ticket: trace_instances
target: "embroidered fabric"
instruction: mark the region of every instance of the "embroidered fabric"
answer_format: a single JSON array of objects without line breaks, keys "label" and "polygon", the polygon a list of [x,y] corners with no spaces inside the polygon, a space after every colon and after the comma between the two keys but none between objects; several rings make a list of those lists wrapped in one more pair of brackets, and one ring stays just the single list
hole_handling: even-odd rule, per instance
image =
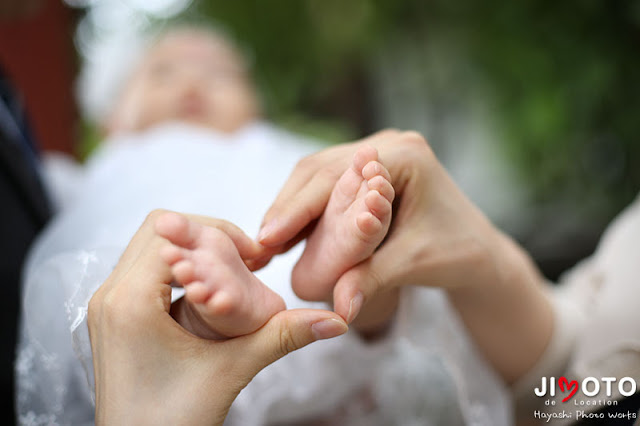
[{"label": "embroidered fabric", "polygon": [[[318,149],[318,145],[261,123],[256,123],[231,136],[177,124],[166,125],[111,141],[88,163],[73,201],[65,206],[35,244],[26,267],[21,335],[16,364],[19,422],[23,425],[93,425],[93,381],[91,353],[86,322],[87,304],[92,295],[110,273],[127,244],[148,212],[157,207],[223,218],[234,222],[252,236],[257,232],[261,218],[298,159]],[[320,420],[352,425],[507,425],[512,423],[508,397],[501,384],[477,354],[445,298],[438,290],[408,287],[403,290],[399,311],[392,331],[384,341],[372,345],[363,343],[355,333],[313,344],[282,359],[260,372],[234,402],[225,425],[261,425]],[[290,289],[289,274],[303,247],[276,259],[257,276],[283,296],[289,308],[323,306],[299,300]]]}]

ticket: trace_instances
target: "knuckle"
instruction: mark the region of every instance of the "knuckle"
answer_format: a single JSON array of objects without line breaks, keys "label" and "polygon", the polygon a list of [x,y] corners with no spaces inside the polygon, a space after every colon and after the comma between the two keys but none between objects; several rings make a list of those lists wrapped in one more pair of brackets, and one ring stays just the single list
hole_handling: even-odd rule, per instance
[{"label": "knuckle", "polygon": [[387,137],[395,137],[399,135],[401,133],[399,129],[395,128],[385,128],[375,133],[375,136],[380,137],[386,138]]},{"label": "knuckle", "polygon": [[131,296],[127,292],[127,286],[123,286],[121,287],[117,287],[105,293],[100,304],[101,319],[110,324],[122,328],[127,325],[136,314],[137,310],[132,308],[130,305]]},{"label": "knuckle", "polygon": [[159,208],[157,208],[152,210],[152,211],[148,213],[145,219],[145,223],[150,223],[152,224],[156,222],[158,218],[168,212],[168,210]]},{"label": "knuckle", "polygon": [[323,181],[332,182],[337,180],[339,176],[338,177],[338,172],[332,168],[322,168],[317,172],[315,177],[314,179],[321,181]]},{"label": "knuckle", "polygon": [[319,213],[313,207],[306,205],[302,205],[298,210],[298,218],[304,223],[308,225],[319,217]]},{"label": "knuckle", "polygon": [[294,170],[297,171],[306,170],[313,167],[316,161],[315,157],[315,153],[311,155],[307,156],[299,160],[296,165]]},{"label": "knuckle", "polygon": [[238,248],[229,234],[222,230],[216,228],[207,229],[206,239],[208,244],[210,244],[210,253],[219,256],[227,257],[233,260],[233,257],[238,255]]},{"label": "knuckle", "polygon": [[428,142],[420,133],[413,131],[408,131],[402,133],[399,137],[397,142],[400,148],[404,151],[411,154],[413,158],[420,159],[425,159],[430,162],[436,159],[435,155]]},{"label": "knuckle", "polygon": [[413,146],[417,147],[428,146],[427,140],[419,132],[413,131],[406,131],[399,134],[399,138],[401,143],[408,146]]},{"label": "knuckle", "polygon": [[206,228],[207,236],[209,238],[214,242],[221,242],[229,240],[230,237],[228,235],[225,231],[225,230],[215,227],[209,227],[211,228]]},{"label": "knuckle", "polygon": [[382,278],[380,274],[375,271],[371,270],[369,273],[369,286],[370,284],[369,293],[369,298],[376,294],[377,294],[383,290],[385,285]]},{"label": "knuckle", "polygon": [[119,310],[119,304],[115,295],[112,290],[103,296],[101,305],[103,313],[110,316],[113,315],[117,315],[117,311]]},{"label": "knuckle", "polygon": [[222,219],[216,219],[211,225],[210,227],[217,230],[229,235],[238,234],[244,234],[241,228],[234,224],[226,220]]},{"label": "knuckle", "polygon": [[282,327],[280,330],[280,335],[279,344],[278,348],[280,357],[284,356],[294,351],[299,347],[296,343],[296,340],[290,329],[286,327]]}]

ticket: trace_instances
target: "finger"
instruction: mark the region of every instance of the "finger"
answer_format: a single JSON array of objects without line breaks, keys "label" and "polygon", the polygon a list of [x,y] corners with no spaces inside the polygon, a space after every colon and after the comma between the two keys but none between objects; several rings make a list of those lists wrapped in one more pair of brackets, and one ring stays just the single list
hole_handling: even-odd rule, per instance
[{"label": "finger", "polygon": [[[350,161],[354,153],[362,143],[348,143],[329,148],[305,158],[298,163],[274,202],[265,215],[262,223],[261,230],[269,226],[267,229],[275,230],[291,226],[287,215],[291,210],[291,203],[298,199],[300,193],[313,182],[323,178],[328,176],[332,183],[322,206],[326,205],[330,191],[337,180],[350,165]],[[284,242],[274,234],[274,241],[270,241],[268,245],[277,245]],[[289,235],[296,235],[300,228],[298,230],[292,229]],[[259,236],[265,236],[267,230]],[[281,220],[284,214],[286,219]],[[275,239],[281,240],[277,243]]]},{"label": "finger", "polygon": [[307,237],[311,232],[317,221],[313,221],[295,236],[284,244],[272,247],[264,247],[264,255],[258,259],[245,261],[245,263],[251,271],[256,271],[266,266],[274,256],[288,252],[292,248]]},{"label": "finger", "polygon": [[165,246],[161,247],[159,253],[161,257],[168,265],[172,266],[178,262],[188,257],[188,251],[184,249],[178,247],[172,244],[168,244]]},{"label": "finger", "polygon": [[324,210],[334,186],[340,175],[328,169],[326,171],[316,174],[299,192],[295,198],[281,208],[276,217],[267,222],[258,235],[258,242],[264,246],[269,247],[282,245],[293,238],[310,223],[319,217]]},{"label": "finger", "polygon": [[173,276],[170,265],[162,259],[161,254],[162,250],[168,243],[157,235],[148,245],[146,250],[142,251],[125,275],[121,277],[120,283],[129,287],[132,300],[140,301],[144,300],[148,301],[157,299],[164,304],[168,313],[170,303],[171,287]]},{"label": "finger", "polygon": [[263,327],[253,334],[230,340],[224,343],[230,353],[241,355],[237,357],[239,371],[252,377],[265,367],[286,355],[315,341],[332,338],[345,333],[349,328],[341,317],[330,311],[305,309],[281,311],[269,320]]},{"label": "finger", "polygon": [[395,288],[398,282],[395,272],[398,265],[395,261],[399,252],[385,244],[368,259],[352,268],[341,276],[335,286],[333,293],[334,311],[343,318],[349,324],[357,317],[363,305],[377,294]]},{"label": "finger", "polygon": [[[94,329],[107,318],[119,324],[133,321],[137,324],[147,324],[147,321],[168,321],[171,304],[171,287],[172,275],[168,264],[162,260],[159,254],[159,248],[168,242],[153,233],[154,237],[137,256],[124,266],[119,264],[92,297],[89,303],[89,314],[90,328]],[[146,231],[152,231],[147,226]],[[166,316],[158,315],[164,312]]]},{"label": "finger", "polygon": [[[299,163],[271,207],[265,215],[262,228],[257,240],[265,246],[277,246],[283,244],[294,236],[312,220],[317,218],[323,211],[335,183],[350,165],[354,154],[359,148],[369,145],[365,150],[374,150],[377,159],[378,154],[375,147],[386,141],[395,140],[400,132],[396,130],[389,129],[378,132],[358,142],[345,144],[330,148],[306,158]],[[359,165],[361,170],[364,165]]]},{"label": "finger", "polygon": [[244,261],[245,264],[248,269],[252,272],[258,271],[259,270],[263,268],[271,262],[272,256],[267,256],[262,258],[256,259],[249,259]]},{"label": "finger", "polygon": [[241,229],[231,223],[225,222],[219,228],[231,238],[239,253],[242,259],[248,260],[249,259],[257,259],[265,255],[264,247],[245,234]]},{"label": "finger", "polygon": [[249,237],[237,226],[225,220],[211,218],[206,216],[194,215],[188,214],[185,216],[201,225],[214,227],[226,233],[231,238],[241,257],[245,260],[254,259],[258,259],[265,256],[265,249],[259,244]]},{"label": "finger", "polygon": [[313,176],[325,163],[321,158],[326,155],[324,151],[304,158],[297,164],[289,177],[281,189],[269,210],[265,214],[261,227],[273,219],[277,214],[276,212],[280,210],[282,206],[286,206],[296,195],[312,178]]},{"label": "finger", "polygon": [[289,204],[289,202],[295,198],[302,188],[306,186],[317,173],[325,170],[332,170],[340,176],[349,166],[349,161],[353,153],[357,148],[357,144],[351,143],[347,143],[328,148],[304,158],[298,162],[293,171],[276,198],[274,202],[265,215],[262,225],[264,225],[279,215],[280,211]]},{"label": "finger", "polygon": [[102,286],[108,289],[114,282],[118,282],[118,278],[122,277],[132,266],[140,255],[146,251],[151,241],[157,238],[155,230],[155,223],[158,217],[168,211],[158,209],[149,213],[140,227],[136,232],[132,238],[119,259],[117,264],[110,276],[110,279]]},{"label": "finger", "polygon": [[170,243],[158,236],[155,230],[155,223],[158,217],[167,212],[162,210],[155,210],[149,214],[143,223],[134,235],[123,253],[111,274],[101,287],[101,290],[106,292],[125,281],[125,277],[143,275],[146,268],[150,274],[140,283],[146,283],[150,279],[157,283],[170,283],[172,277],[170,269],[168,265],[162,258],[161,253],[165,251]]},{"label": "finger", "polygon": [[[306,226],[312,221],[320,216],[328,201],[331,192],[335,184],[344,171],[349,167],[353,154],[360,148],[369,145],[365,150],[371,150],[377,158],[377,151],[374,147],[382,143],[396,138],[399,133],[395,130],[384,130],[355,143],[346,144],[331,148],[309,157],[300,162],[270,208],[265,215],[258,240],[263,245],[269,247],[281,246],[294,237]],[[390,179],[389,174],[383,166],[379,172],[375,166],[371,166],[373,172],[382,174],[385,178]],[[357,165],[361,170],[367,165]]]},{"label": "finger", "polygon": [[89,311],[90,327],[102,322],[104,310],[123,312],[124,316],[117,313],[111,317],[126,318],[134,311],[137,317],[141,318],[159,309],[168,313],[170,308],[170,301],[172,276],[169,265],[162,259],[160,253],[169,243],[157,235],[154,229],[156,218],[166,211],[157,210],[150,213],[132,238],[113,271],[92,297],[89,303]]}]

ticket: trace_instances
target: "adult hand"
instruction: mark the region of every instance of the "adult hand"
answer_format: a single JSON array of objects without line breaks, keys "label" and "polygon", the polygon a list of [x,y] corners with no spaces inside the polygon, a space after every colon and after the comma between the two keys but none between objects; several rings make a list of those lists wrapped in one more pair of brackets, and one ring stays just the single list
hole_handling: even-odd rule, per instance
[{"label": "adult hand", "polygon": [[[265,216],[265,223],[259,238],[261,245],[283,249],[301,238],[309,225],[322,214],[335,183],[347,167],[355,151],[363,144],[369,144],[377,149],[382,163],[388,168],[396,195],[392,226],[384,243],[369,260],[348,271],[338,282],[334,291],[334,309],[349,322],[356,317],[360,300],[366,302],[378,293],[409,283],[453,288],[465,282],[470,275],[477,276],[491,268],[485,257],[488,247],[496,239],[489,223],[458,189],[436,159],[425,140],[419,134],[384,131],[356,143],[337,146],[303,159],[297,166],[273,205]],[[453,261],[459,266],[454,271],[449,267]]]},{"label": "adult hand", "polygon": [[[385,241],[369,259],[346,272],[336,283],[333,296],[334,310],[349,322],[355,319],[363,305],[368,305],[357,320],[369,327],[388,314],[377,309],[395,288],[405,285],[439,286],[446,289],[452,302],[483,352],[509,382],[517,377],[536,359],[546,344],[552,326],[549,304],[541,285],[541,278],[525,254],[507,237],[497,230],[461,191],[440,164],[426,141],[418,133],[387,130],[355,143],[336,146],[301,160],[265,217],[258,241],[275,252],[283,251],[303,237],[323,211],[336,181],[348,166],[355,151],[363,144],[369,144],[378,150],[380,160],[389,171],[396,196],[391,227]],[[518,344],[526,335],[527,343]]]},{"label": "adult hand", "polygon": [[[96,424],[222,424],[231,404],[238,394],[261,369],[283,356],[316,340],[330,338],[345,333],[348,327],[339,316],[331,312],[319,310],[293,310],[280,312],[254,333],[225,341],[211,341],[196,337],[177,324],[170,314],[171,272],[158,253],[170,243],[156,234],[154,224],[164,212],[158,211],[150,214],[133,238],[111,275],[90,300],[88,322],[92,348],[96,387]],[[204,225],[218,227],[229,234],[236,244],[241,255],[248,258],[261,255],[260,248],[237,228],[226,222],[203,217],[189,216]]]}]

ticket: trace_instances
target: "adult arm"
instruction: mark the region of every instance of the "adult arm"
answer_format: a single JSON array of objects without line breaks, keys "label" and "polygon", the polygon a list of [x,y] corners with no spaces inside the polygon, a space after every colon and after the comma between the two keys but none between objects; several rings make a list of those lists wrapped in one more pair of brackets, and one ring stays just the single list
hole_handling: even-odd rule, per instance
[{"label": "adult arm", "polygon": [[303,159],[297,166],[265,217],[259,241],[274,252],[283,251],[302,238],[323,211],[335,182],[347,167],[353,154],[361,144],[369,144],[378,150],[380,159],[389,171],[396,194],[392,224],[386,240],[370,259],[346,272],[338,281],[334,290],[334,310],[349,322],[366,330],[378,326],[389,318],[370,307],[379,303],[381,298],[394,297],[401,286],[408,284],[442,287],[447,293],[452,306],[456,309],[480,351],[507,383],[512,383],[528,371],[542,355],[552,335],[554,323],[548,288],[530,258],[519,246],[493,226],[459,189],[438,161],[428,144],[418,133],[387,130],[355,143],[337,146]]}]

